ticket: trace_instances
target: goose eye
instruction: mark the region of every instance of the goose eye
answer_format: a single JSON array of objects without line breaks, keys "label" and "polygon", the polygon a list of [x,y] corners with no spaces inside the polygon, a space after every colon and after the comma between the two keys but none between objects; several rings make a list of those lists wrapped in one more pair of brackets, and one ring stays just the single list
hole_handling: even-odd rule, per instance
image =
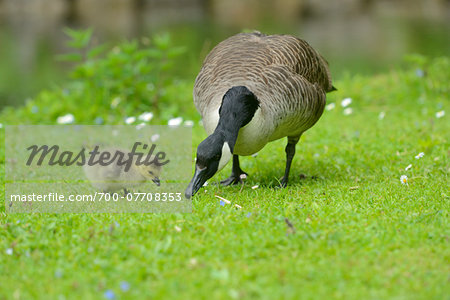
[{"label": "goose eye", "polygon": [[147,172],[151,175],[153,175],[155,174],[151,171]]}]

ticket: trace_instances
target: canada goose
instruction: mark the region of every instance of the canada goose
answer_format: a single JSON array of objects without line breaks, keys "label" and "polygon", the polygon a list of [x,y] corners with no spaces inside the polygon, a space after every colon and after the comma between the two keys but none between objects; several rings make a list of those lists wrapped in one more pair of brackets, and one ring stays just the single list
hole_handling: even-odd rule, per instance
[{"label": "canada goose", "polygon": [[193,93],[195,106],[202,116],[205,130],[209,136],[198,145],[195,174],[185,192],[187,198],[193,196],[203,184],[225,165],[233,157],[232,175],[221,183],[225,185],[238,183],[243,172],[239,165],[239,155],[244,156],[254,154],[263,148],[268,142],[287,137],[285,173],[280,183],[284,188],[288,182],[289,173],[296,146],[303,132],[313,126],[322,115],[326,101],[326,92],[334,90],[327,62],[305,41],[289,35],[265,35],[258,32],[237,34],[219,43],[207,56],[196,79]]},{"label": "canada goose", "polygon": [[[125,164],[119,164],[117,160],[108,165],[104,166],[99,164],[91,165],[85,164],[83,168],[85,175],[94,187],[105,192],[112,192],[123,189],[126,195],[128,193],[127,189],[144,183],[149,180],[151,180],[158,186],[160,186],[160,181],[159,177],[161,172],[161,166],[152,163],[148,165],[143,164],[139,165],[136,164],[136,159],[134,159],[128,171]],[[104,148],[103,152],[115,153],[117,151],[127,154],[128,151],[116,148]]]}]

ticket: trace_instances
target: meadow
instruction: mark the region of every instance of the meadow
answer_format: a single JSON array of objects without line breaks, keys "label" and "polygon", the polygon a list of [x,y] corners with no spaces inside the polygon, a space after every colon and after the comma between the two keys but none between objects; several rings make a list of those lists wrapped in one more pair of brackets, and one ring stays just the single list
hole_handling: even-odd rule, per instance
[{"label": "meadow", "polygon": [[[277,188],[285,165],[284,140],[273,142],[256,155],[241,159],[241,166],[249,175],[242,186],[222,187],[210,183],[193,198],[193,212],[184,214],[6,214],[4,204],[0,209],[0,299],[132,299],[136,298],[207,299],[446,299],[450,291],[448,283],[449,258],[449,145],[449,103],[450,61],[448,57],[432,58],[410,55],[396,68],[377,75],[348,74],[334,83],[338,90],[327,95],[327,108],[319,122],[302,136],[292,168],[289,187],[282,189]],[[160,37],[153,41],[154,48],[143,50],[131,42],[107,50],[99,49],[83,57],[71,56],[77,63],[69,82],[40,93],[21,107],[4,109],[0,114],[2,127],[14,124],[57,124],[58,117],[71,114],[76,124],[124,124],[128,117],[152,110],[155,116],[148,124],[166,124],[170,118],[182,116],[186,120],[193,120],[193,158],[196,146],[206,136],[192,102],[192,80],[179,80],[159,75],[171,68],[171,58],[183,56],[183,49],[171,49],[168,38]],[[0,148],[0,179],[4,186],[5,145]],[[231,170],[228,165],[213,181],[226,178]],[[83,33],[73,37],[83,46]],[[4,144],[5,130],[0,128],[0,140]],[[0,198],[5,200],[5,191],[1,189]]]}]

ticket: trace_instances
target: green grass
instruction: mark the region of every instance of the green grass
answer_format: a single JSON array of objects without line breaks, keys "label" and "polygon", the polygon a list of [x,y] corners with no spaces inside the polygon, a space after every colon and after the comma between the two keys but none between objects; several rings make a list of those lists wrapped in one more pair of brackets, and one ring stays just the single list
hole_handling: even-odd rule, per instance
[{"label": "green grass", "polygon": [[[449,294],[449,178],[449,102],[450,62],[447,57],[415,64],[410,61],[404,69],[370,77],[350,76],[335,83],[338,91],[328,95],[328,103],[336,103],[336,108],[325,112],[320,121],[301,138],[292,168],[290,185],[285,189],[274,188],[284,169],[284,140],[269,145],[255,157],[242,158],[241,165],[250,174],[244,186],[222,187],[210,185],[199,191],[193,202],[193,213],[165,215],[145,214],[26,214],[5,215],[3,207],[0,217],[0,299],[101,299],[106,297],[105,292],[111,290],[117,299],[147,298],[192,299],[286,298],[292,299],[446,299]],[[1,114],[1,122],[9,124],[28,123],[29,106]],[[345,116],[339,104],[344,97],[351,97],[353,114]],[[203,129],[195,125],[193,141],[196,146],[205,136]],[[221,206],[215,194],[232,201],[232,205]],[[2,146],[0,173],[4,181],[4,146]],[[224,179],[230,170],[229,166],[214,179]],[[418,77],[415,70],[417,65],[425,71],[425,77]],[[400,175],[408,175],[408,185],[401,184]],[[129,284],[129,291],[121,291],[121,281]],[[436,119],[435,112],[445,110],[447,115]],[[425,152],[424,158],[414,159],[419,152]],[[294,229],[287,227],[285,217],[293,224]],[[42,122],[55,122],[42,115]],[[380,111],[385,113],[384,119],[379,119]],[[8,248],[14,249],[10,256],[6,252]],[[2,128],[0,138],[4,141],[4,132]],[[404,171],[410,163],[413,168]]]}]

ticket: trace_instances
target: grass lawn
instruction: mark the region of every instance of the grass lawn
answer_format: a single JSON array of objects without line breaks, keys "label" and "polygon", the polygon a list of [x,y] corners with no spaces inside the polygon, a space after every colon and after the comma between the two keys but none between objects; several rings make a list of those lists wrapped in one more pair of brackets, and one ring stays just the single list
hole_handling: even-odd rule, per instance
[{"label": "grass lawn", "polygon": [[[291,172],[290,185],[285,189],[274,188],[285,169],[284,140],[271,143],[256,156],[241,159],[241,167],[250,174],[243,186],[221,187],[209,185],[194,197],[192,214],[5,214],[3,203],[0,213],[0,299],[127,299],[158,298],[181,299],[224,299],[259,298],[278,299],[449,299],[449,207],[450,103],[449,99],[450,59],[441,57],[418,66],[410,63],[402,69],[370,77],[351,76],[335,82],[338,91],[328,95],[328,103],[335,103],[335,108],[325,111],[320,121],[301,138]],[[0,114],[2,124],[28,123],[29,106]],[[205,136],[203,129],[195,124],[192,142],[196,146]],[[351,114],[346,115],[340,104],[345,97],[352,97]],[[1,146],[0,178],[4,187],[4,145]],[[231,170],[229,166],[213,180],[225,179]],[[216,195],[228,199],[232,204],[221,204]],[[400,182],[401,175],[407,175],[407,185]],[[438,110],[447,112],[443,117],[435,117]],[[0,137],[3,144],[5,131],[1,128]],[[424,152],[423,158],[414,158],[419,152]],[[186,93],[186,102],[191,101],[191,95]],[[3,187],[0,196],[4,200]]]}]

